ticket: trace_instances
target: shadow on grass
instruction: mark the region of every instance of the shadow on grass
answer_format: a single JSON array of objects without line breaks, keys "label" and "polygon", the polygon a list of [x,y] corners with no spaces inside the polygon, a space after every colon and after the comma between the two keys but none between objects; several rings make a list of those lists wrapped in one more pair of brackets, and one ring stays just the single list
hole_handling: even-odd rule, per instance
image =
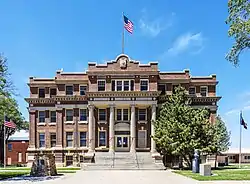
[{"label": "shadow on grass", "polygon": [[[229,165],[231,166],[220,166],[215,168],[211,168],[211,170],[229,170],[240,169],[236,166]],[[168,168],[166,169],[179,170],[190,170],[191,172],[192,168],[186,167],[179,169],[181,168],[175,167],[177,168],[174,167],[172,168]]]},{"label": "shadow on grass", "polygon": [[52,176],[36,177],[28,175],[16,176],[15,176],[11,178],[4,178],[0,181],[29,181],[34,182],[45,181],[49,181],[61,178],[61,177],[65,175],[63,174],[57,174],[56,176]]}]

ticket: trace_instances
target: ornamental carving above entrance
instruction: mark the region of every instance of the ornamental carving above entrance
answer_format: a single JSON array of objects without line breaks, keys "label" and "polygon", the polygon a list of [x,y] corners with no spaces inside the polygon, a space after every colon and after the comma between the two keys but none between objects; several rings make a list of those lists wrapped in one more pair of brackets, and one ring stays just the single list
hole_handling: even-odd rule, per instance
[{"label": "ornamental carving above entrance", "polygon": [[122,56],[120,57],[119,57],[118,61],[120,65],[120,68],[125,69],[127,67],[128,59],[126,56]]}]

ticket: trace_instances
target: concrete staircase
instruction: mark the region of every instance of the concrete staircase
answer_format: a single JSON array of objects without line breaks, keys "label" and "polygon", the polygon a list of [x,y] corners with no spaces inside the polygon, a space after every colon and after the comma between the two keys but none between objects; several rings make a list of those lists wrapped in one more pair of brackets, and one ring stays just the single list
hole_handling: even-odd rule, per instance
[{"label": "concrete staircase", "polygon": [[152,159],[151,153],[145,152],[130,153],[128,152],[117,152],[113,153],[105,152],[96,152],[95,155],[95,163],[83,163],[81,166],[83,170],[164,170],[164,166],[163,166],[162,162],[157,163],[153,157]]}]

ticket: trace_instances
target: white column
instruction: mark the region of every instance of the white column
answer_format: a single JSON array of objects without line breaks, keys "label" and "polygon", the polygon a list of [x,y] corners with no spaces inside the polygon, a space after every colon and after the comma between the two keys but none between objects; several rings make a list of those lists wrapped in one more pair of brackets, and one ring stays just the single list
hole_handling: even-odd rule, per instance
[{"label": "white column", "polygon": [[88,127],[88,131],[89,145],[88,152],[94,152],[94,146],[93,137],[93,133],[94,117],[94,107],[93,105],[89,105],[88,107],[89,111],[89,116]]},{"label": "white column", "polygon": [[[156,135],[155,134],[154,126],[154,122],[156,119],[156,105],[154,104],[152,105],[152,109],[151,124],[151,135],[152,136]],[[155,142],[152,137],[151,138],[151,152],[154,153],[156,152],[156,146]]]},{"label": "white column", "polygon": [[109,152],[114,152],[114,105],[110,105],[110,110],[109,125]]},{"label": "white column", "polygon": [[136,128],[135,113],[135,105],[131,105],[131,116],[130,129],[131,141],[130,152],[134,152],[136,151],[135,147],[136,149]]}]

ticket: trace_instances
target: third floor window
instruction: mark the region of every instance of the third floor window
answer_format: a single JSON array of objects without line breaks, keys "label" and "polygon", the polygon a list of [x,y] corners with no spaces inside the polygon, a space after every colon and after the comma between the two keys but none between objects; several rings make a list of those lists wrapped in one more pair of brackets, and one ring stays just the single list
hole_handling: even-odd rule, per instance
[{"label": "third floor window", "polygon": [[87,86],[80,86],[80,94],[81,96],[86,95]]},{"label": "third floor window", "polygon": [[140,90],[143,91],[148,91],[148,80],[141,80],[140,83]]},{"label": "third floor window", "polygon": [[113,80],[112,83],[112,91],[133,91],[134,89],[134,80]]},{"label": "third floor window", "polygon": [[66,95],[73,95],[73,86],[66,86]]},{"label": "third floor window", "polygon": [[45,89],[41,88],[40,90],[39,88],[39,98],[45,98]]},{"label": "third floor window", "polygon": [[189,87],[189,95],[195,95],[196,93],[195,87]]},{"label": "third floor window", "polygon": [[104,80],[100,80],[99,82],[98,80],[98,91],[105,91],[105,81]]},{"label": "third floor window", "polygon": [[99,121],[106,121],[106,109],[99,109]]},{"label": "third floor window", "polygon": [[208,92],[207,93],[208,89],[207,91],[207,86],[201,86],[200,88],[200,92],[201,96],[202,96],[206,97]]}]

